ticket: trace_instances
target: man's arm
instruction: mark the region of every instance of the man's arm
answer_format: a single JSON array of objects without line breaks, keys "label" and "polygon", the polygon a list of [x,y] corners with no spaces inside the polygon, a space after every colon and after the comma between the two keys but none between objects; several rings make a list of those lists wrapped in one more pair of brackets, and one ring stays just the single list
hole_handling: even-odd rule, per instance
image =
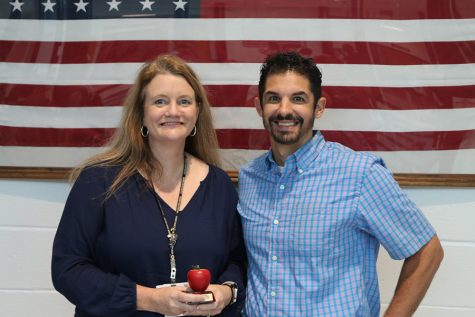
[{"label": "man's arm", "polygon": [[423,298],[443,258],[444,253],[438,237],[434,236],[431,240],[416,253],[404,261],[393,298],[384,316],[389,317],[396,316],[400,317],[407,316],[411,316],[416,310]]}]

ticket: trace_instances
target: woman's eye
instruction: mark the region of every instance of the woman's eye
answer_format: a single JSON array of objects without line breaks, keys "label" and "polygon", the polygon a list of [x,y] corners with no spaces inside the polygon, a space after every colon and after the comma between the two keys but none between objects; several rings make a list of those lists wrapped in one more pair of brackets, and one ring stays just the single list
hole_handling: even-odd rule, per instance
[{"label": "woman's eye", "polygon": [[193,102],[189,99],[180,99],[179,101],[178,99],[178,104],[181,105],[191,105],[192,103]]},{"label": "woman's eye", "polygon": [[164,105],[166,104],[166,100],[164,99],[158,99],[154,101],[154,104],[157,105]]}]

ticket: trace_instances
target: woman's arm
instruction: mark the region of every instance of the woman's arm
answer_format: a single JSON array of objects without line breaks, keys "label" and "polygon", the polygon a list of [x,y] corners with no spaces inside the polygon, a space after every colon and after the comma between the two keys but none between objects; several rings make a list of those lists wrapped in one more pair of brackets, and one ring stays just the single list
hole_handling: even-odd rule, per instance
[{"label": "woman's arm", "polygon": [[[243,234],[241,220],[237,210],[238,197],[234,186],[231,181],[229,181],[228,189],[229,199],[227,200],[230,204],[229,209],[229,220],[231,224],[229,231],[230,235],[228,248],[229,252],[229,259],[226,268],[218,278],[218,283],[233,282],[237,284],[237,301],[230,306],[229,305],[233,297],[232,289],[226,285],[217,285],[216,288],[218,288],[225,304],[226,312],[231,316],[238,316],[244,304],[246,284],[247,280],[247,269],[246,265],[247,261],[247,256],[243,238]],[[214,310],[211,314],[216,313]]]},{"label": "woman's arm", "polygon": [[117,275],[107,273],[100,269],[94,258],[94,252],[97,239],[103,228],[103,194],[105,192],[104,169],[91,168],[84,171],[74,185],[68,197],[55,237],[53,245],[52,268],[52,278],[55,288],[80,309],[90,314],[100,315],[128,316],[136,310],[136,292],[135,283],[126,276],[121,274]]}]

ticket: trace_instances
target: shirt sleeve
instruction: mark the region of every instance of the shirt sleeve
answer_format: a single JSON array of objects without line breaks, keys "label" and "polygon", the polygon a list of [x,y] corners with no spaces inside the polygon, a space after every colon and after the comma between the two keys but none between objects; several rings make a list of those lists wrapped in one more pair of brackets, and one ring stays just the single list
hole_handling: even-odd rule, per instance
[{"label": "shirt sleeve", "polygon": [[387,251],[393,259],[405,259],[416,253],[420,249],[435,235],[435,231],[419,209],[407,196],[401,189],[389,171],[381,160],[375,160],[366,172],[363,178],[358,207],[360,214],[361,228],[376,238]]},{"label": "shirt sleeve", "polygon": [[75,183],[69,195],[54,239],[52,261],[52,279],[55,288],[80,309],[92,315],[129,316],[136,311],[136,287],[134,282],[124,275],[115,275],[102,271],[98,266],[94,258],[94,253],[96,241],[103,227],[105,180],[105,175],[100,173],[101,169],[92,168],[82,172],[80,176]]}]

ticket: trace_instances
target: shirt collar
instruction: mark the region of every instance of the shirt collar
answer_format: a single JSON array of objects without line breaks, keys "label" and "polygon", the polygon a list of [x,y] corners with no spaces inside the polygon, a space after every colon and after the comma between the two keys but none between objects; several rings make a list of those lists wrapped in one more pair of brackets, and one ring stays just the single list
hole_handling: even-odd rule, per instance
[{"label": "shirt collar", "polygon": [[[323,136],[320,131],[314,131],[313,137],[305,144],[299,149],[291,155],[286,159],[286,165],[291,162],[295,162],[295,167],[300,170],[304,171],[308,169],[318,156],[321,152],[325,144],[325,140]],[[273,157],[271,149],[267,154],[266,161],[268,170],[274,167],[276,170],[278,166]]]}]

